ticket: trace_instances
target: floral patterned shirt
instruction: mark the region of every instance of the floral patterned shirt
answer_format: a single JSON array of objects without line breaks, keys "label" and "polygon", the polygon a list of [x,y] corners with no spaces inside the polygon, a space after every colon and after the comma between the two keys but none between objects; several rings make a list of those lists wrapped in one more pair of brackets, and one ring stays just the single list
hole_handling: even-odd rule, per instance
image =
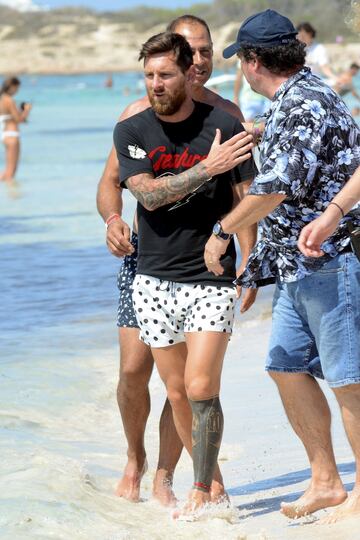
[{"label": "floral patterned shirt", "polygon": [[286,199],[260,223],[260,238],[249,258],[247,267],[237,282],[246,287],[261,286],[280,280],[286,282],[296,281],[316,271],[349,244],[349,235],[346,223],[351,218],[356,225],[360,224],[360,208],[353,210],[342,220],[336,232],[321,246],[326,255],[318,259],[305,257],[297,248],[297,242],[301,229],[324,211],[333,197],[338,193],[360,164],[360,131],[344,103],[337,94],[307,68],[304,68],[282,84],[274,96],[266,120],[265,129],[260,147],[260,170],[249,190],[249,194],[258,195],[277,193],[286,195]]}]

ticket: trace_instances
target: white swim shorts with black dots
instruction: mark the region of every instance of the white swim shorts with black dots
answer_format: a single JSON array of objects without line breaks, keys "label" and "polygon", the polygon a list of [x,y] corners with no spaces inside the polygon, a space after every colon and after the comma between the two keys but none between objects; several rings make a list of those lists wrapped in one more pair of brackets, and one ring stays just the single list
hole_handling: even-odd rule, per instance
[{"label": "white swim shorts with black dots", "polygon": [[163,347],[185,341],[184,333],[192,332],[213,331],[231,333],[234,319],[234,311],[236,296],[236,290],[233,285],[215,283],[210,285],[206,284],[182,283],[164,280],[149,276],[138,274],[134,281],[133,300],[135,312],[140,329],[140,338],[148,345],[155,348]]}]

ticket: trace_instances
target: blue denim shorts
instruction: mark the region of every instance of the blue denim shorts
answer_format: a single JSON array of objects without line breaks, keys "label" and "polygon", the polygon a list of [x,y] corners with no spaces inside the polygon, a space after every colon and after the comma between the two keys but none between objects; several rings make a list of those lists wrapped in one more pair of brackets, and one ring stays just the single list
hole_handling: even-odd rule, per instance
[{"label": "blue denim shorts", "polygon": [[136,317],[133,305],[133,283],[136,275],[137,265],[137,258],[138,238],[136,234],[132,232],[131,242],[135,249],[134,253],[125,257],[121,268],[118,275],[119,302],[118,306],[117,327],[134,328],[139,328]]},{"label": "blue denim shorts", "polygon": [[268,356],[265,370],[292,373],[305,373],[325,379],[331,387],[337,387],[360,383],[360,263],[353,253],[344,253],[336,257],[324,265],[322,269],[298,281],[290,283],[278,283],[274,294],[272,330]]}]

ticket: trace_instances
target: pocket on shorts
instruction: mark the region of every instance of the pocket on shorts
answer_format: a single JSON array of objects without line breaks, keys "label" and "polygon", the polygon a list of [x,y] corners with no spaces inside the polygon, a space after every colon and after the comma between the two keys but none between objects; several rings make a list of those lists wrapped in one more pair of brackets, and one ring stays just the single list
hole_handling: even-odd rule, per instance
[{"label": "pocket on shorts", "polygon": [[345,259],[343,259],[339,260],[339,256],[338,256],[323,265],[317,272],[318,274],[322,274],[322,275],[339,273],[344,271],[345,263]]}]

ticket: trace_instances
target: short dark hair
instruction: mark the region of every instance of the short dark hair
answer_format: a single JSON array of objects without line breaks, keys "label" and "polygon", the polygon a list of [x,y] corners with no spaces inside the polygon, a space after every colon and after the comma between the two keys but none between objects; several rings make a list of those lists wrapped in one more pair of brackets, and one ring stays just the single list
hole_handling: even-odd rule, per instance
[{"label": "short dark hair", "polygon": [[286,44],[269,47],[259,47],[252,45],[243,44],[238,53],[248,62],[256,57],[260,60],[261,64],[271,72],[278,75],[283,74],[289,74],[299,70],[304,66],[306,53],[305,52],[305,44],[297,40],[294,40]]},{"label": "short dark hair", "polygon": [[177,27],[181,24],[185,23],[192,24],[198,24],[203,26],[206,30],[209,36],[210,40],[211,41],[212,41],[211,34],[209,27],[205,20],[201,18],[194,15],[189,14],[185,14],[176,18],[171,21],[170,22],[167,27],[166,30],[171,32],[175,32]]},{"label": "short dark hair", "polygon": [[359,70],[360,69],[360,65],[354,62],[355,63],[353,63],[350,65],[350,69],[355,69]]},{"label": "short dark hair", "polygon": [[21,82],[17,77],[10,77],[6,79],[5,79],[2,84],[0,88],[0,95],[4,93],[7,93],[9,89],[13,86],[20,86]]},{"label": "short dark hair", "polygon": [[173,52],[175,56],[176,63],[184,73],[188,70],[193,63],[193,57],[191,48],[188,42],[182,35],[167,31],[162,33],[155,35],[148,39],[146,43],[143,44],[139,54],[139,61],[143,59],[145,60],[150,56],[160,53]]},{"label": "short dark hair", "polygon": [[302,22],[295,28],[299,31],[303,30],[308,33],[314,38],[315,38],[317,32],[316,31],[314,27],[308,22]]}]

